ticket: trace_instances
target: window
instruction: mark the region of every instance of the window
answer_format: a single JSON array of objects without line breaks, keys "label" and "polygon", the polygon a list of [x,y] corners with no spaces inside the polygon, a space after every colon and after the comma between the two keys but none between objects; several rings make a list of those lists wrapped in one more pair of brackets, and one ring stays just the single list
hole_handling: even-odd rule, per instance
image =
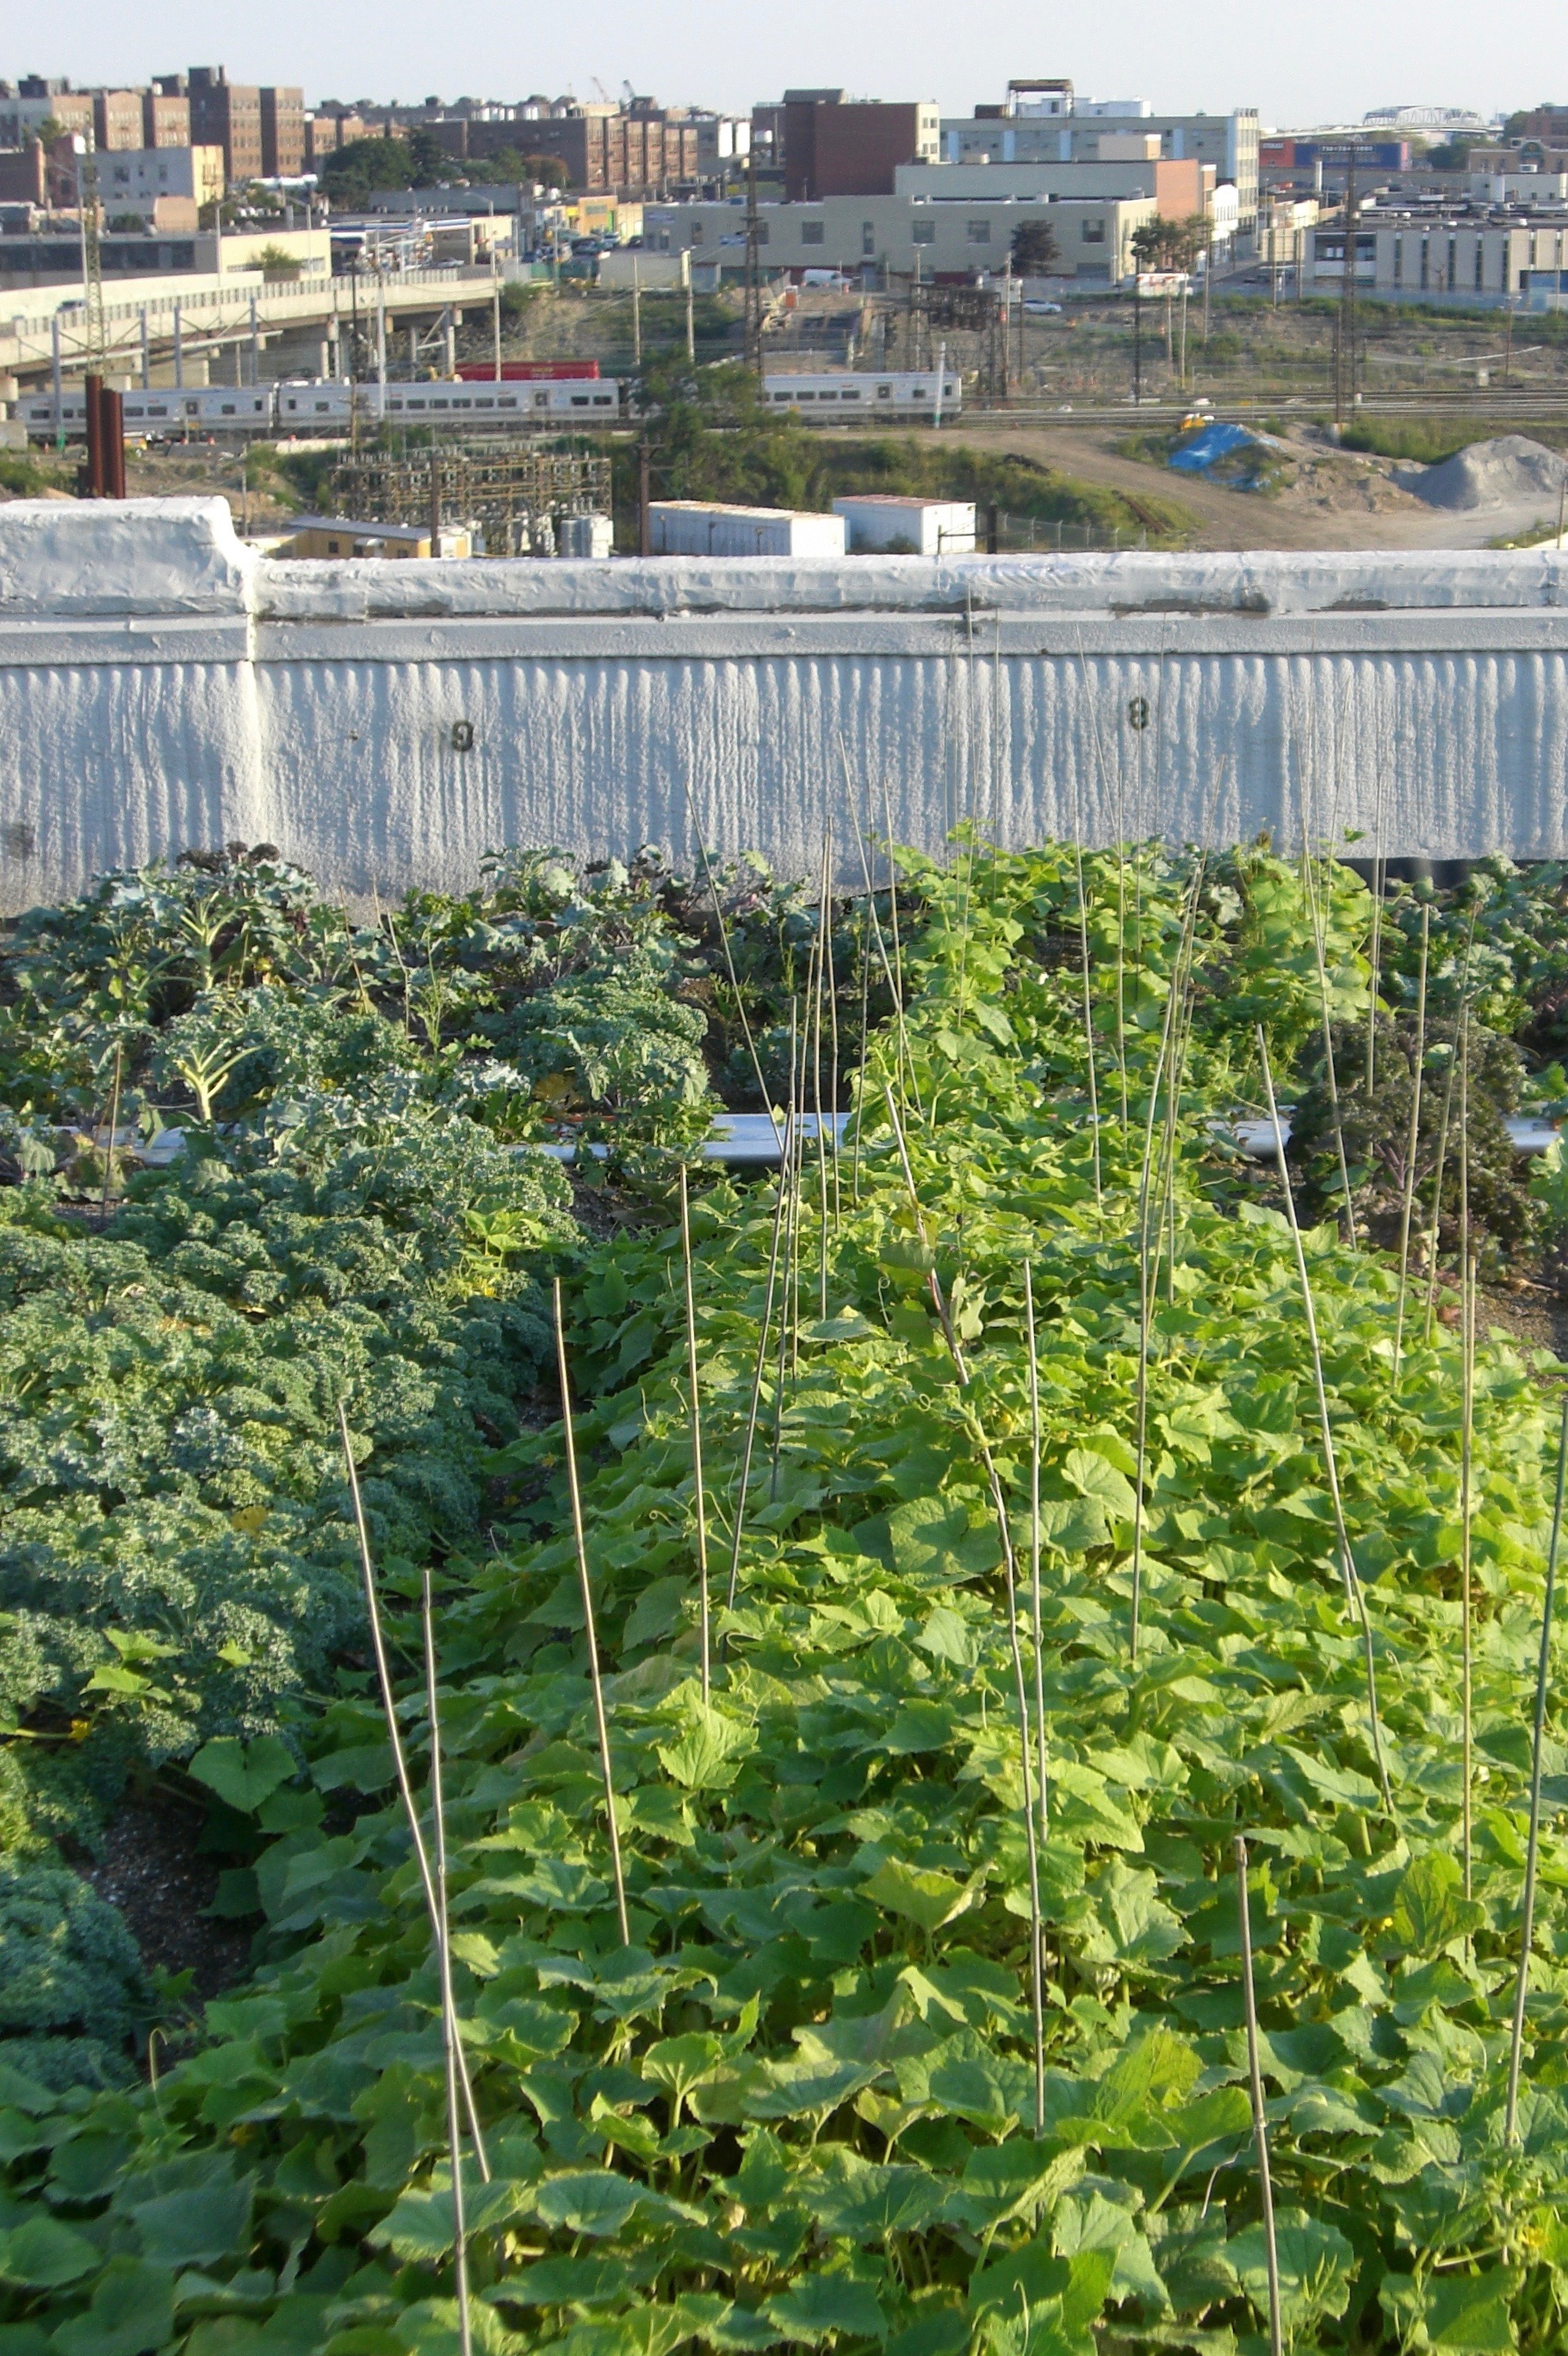
[{"label": "window", "polygon": [[989,243],[991,239],[991,223],[988,218],[969,220],[967,225],[968,242],[976,244]]},{"label": "window", "polygon": [[1475,248],[1474,276],[1474,285],[1477,292],[1483,290],[1484,241],[1477,234]]},{"label": "window", "polygon": [[704,225],[699,220],[690,224],[690,241],[692,244],[701,244],[704,240]]},{"label": "window", "polygon": [[613,406],[613,395],[603,394],[592,396],[592,406]]},{"label": "window", "polygon": [[892,393],[892,388],[887,384],[880,384],[877,388],[877,398],[880,401],[888,401],[891,399]]},{"label": "window", "polygon": [[1403,234],[1395,233],[1392,242],[1392,283],[1396,287],[1403,284]]},{"label": "window", "polygon": [[1081,242],[1087,244],[1100,244],[1105,242],[1105,226],[1104,218],[1094,220],[1085,219],[1081,225]]},{"label": "window", "polygon": [[571,406],[590,406],[590,397],[586,395],[571,395]]},{"label": "window", "polygon": [[802,221],[800,228],[800,239],[802,245],[823,245],[825,241],[825,223],[820,220]]},{"label": "window", "polygon": [[549,402],[549,395],[548,391],[536,392],[533,398],[533,404],[536,409],[548,409]]},{"label": "window", "polygon": [[871,221],[863,221],[862,226],[862,252],[864,256],[871,257],[875,255],[877,248],[875,223]]},{"label": "window", "polygon": [[340,542],[334,539],[328,541],[327,547],[329,554],[336,555],[340,552]]},{"label": "window", "polygon": [[496,405],[494,396],[478,397],[474,403],[475,407],[487,409],[492,408]]},{"label": "window", "polygon": [[422,411],[426,405],[424,400],[410,398],[407,402],[407,408],[411,411],[418,410]]},{"label": "window", "polygon": [[757,241],[760,245],[769,243],[771,225],[765,221],[759,221],[756,230]]},{"label": "window", "polygon": [[814,401],[816,397],[814,391],[801,391],[795,397],[798,402],[803,402]]},{"label": "window", "polygon": [[917,246],[933,244],[935,241],[935,221],[929,220],[917,220],[912,225],[912,243]]},{"label": "window", "polygon": [[862,397],[859,390],[852,390],[842,392],[840,396],[842,401],[859,402]]},{"label": "window", "polygon": [[517,395],[507,396],[502,395],[496,404],[498,408],[514,410],[518,406]]},{"label": "window", "polygon": [[430,403],[431,410],[445,410],[451,405],[446,399],[432,399]]}]

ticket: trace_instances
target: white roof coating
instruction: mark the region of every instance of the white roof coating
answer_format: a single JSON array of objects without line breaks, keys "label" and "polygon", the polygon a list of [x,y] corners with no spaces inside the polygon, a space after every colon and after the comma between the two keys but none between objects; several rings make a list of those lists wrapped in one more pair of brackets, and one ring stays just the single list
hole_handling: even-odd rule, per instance
[{"label": "white roof coating", "polygon": [[272,842],[347,894],[468,887],[485,851],[510,841],[625,852],[655,841],[678,859],[754,847],[784,872],[810,872],[831,829],[842,873],[859,874],[858,831],[938,850],[964,819],[1015,845],[1062,833],[1233,841],[1268,828],[1281,842],[1360,834],[1390,856],[1568,855],[1568,555],[1554,551],[602,560],[272,562],[239,543],[223,500],[16,502],[0,509],[0,906],[16,907],[76,890],[93,871],[236,840]]}]

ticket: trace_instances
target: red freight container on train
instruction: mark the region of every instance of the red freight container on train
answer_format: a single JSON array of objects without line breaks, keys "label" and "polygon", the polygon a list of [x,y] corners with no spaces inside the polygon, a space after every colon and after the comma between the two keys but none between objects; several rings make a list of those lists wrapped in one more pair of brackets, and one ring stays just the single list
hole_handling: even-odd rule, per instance
[{"label": "red freight container on train", "polygon": [[[503,360],[500,372],[502,380],[537,382],[576,380],[597,380],[601,374],[597,359],[552,361]],[[493,361],[459,363],[456,369],[457,378],[471,381],[493,381],[496,374]]]}]

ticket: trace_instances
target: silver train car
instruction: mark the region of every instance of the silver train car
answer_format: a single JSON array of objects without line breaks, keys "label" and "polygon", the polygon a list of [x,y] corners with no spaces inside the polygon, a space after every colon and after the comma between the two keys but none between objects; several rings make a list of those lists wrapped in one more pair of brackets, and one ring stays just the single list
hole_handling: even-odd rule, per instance
[{"label": "silver train car", "polygon": [[[234,434],[274,438],[340,434],[355,416],[361,425],[390,422],[478,431],[562,423],[589,428],[616,423],[625,412],[630,388],[614,378],[593,379],[352,382],[347,379],[284,380],[261,385],[135,389],[122,395],[126,434],[153,439]],[[822,425],[891,415],[912,423],[936,414],[936,371],[839,372],[765,374],[762,397],[766,407]],[[52,391],[27,394],[18,405],[30,441],[85,438],[85,394],[80,383],[63,390],[58,410]],[[941,380],[941,413],[955,415],[962,407],[962,378],[945,369]]]},{"label": "silver train car", "polygon": [[[353,384],[347,380],[285,380],[260,386],[137,389],[122,395],[126,434],[147,438],[238,434],[278,437],[337,434],[356,416],[359,423],[419,423],[475,430],[560,422],[591,426],[615,423],[622,413],[624,388],[615,379],[539,382],[453,380]],[[27,395],[18,405],[30,441],[52,441],[59,431],[75,442],[85,438],[85,394],[80,384],[63,390],[58,413],[53,391]]]},{"label": "silver train car", "polygon": [[[922,371],[764,373],[763,400],[766,408],[793,412],[805,423],[857,423],[868,416],[892,414],[910,421],[936,413],[937,370]],[[962,378],[956,370],[944,369],[941,380],[942,414],[955,414],[962,406]]]}]

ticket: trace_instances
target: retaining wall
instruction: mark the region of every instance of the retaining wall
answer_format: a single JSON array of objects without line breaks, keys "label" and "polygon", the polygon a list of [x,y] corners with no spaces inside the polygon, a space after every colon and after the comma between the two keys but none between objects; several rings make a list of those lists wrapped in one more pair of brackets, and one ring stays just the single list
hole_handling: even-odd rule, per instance
[{"label": "retaining wall", "polygon": [[852,873],[856,825],[933,849],[965,817],[1006,844],[1076,831],[1092,842],[1136,833],[1225,842],[1268,829],[1284,844],[1360,830],[1364,851],[1430,858],[1568,855],[1568,556],[1551,552],[806,560],[274,563],[241,548],[220,500],[0,506],[0,905],[13,909],[74,891],[95,871],[232,841],[273,842],[339,893],[467,886],[485,850],[519,841],[624,852],[649,840],[689,859],[696,818],[711,850],[759,849],[783,871],[814,869],[827,825]]}]

